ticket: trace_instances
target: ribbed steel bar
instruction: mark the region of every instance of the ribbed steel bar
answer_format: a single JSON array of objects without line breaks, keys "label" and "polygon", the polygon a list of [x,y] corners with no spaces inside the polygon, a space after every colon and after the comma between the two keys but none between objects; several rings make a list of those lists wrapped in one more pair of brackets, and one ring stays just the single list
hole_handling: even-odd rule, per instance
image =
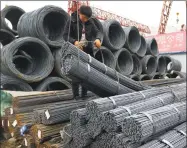
[{"label": "ribbed steel bar", "polygon": [[[80,60],[86,63],[89,63],[91,67],[92,67],[96,69],[100,72],[115,80],[118,80],[119,77],[119,83],[125,86],[134,90],[138,91],[150,88],[149,86],[143,85],[139,82],[135,82],[129,78],[117,72],[113,69],[108,67],[94,58],[91,57],[87,54],[74,46],[68,42],[67,42],[62,45],[62,50],[63,54],[62,55],[63,57],[67,55],[67,54],[71,54],[73,57],[73,55],[80,58]],[[64,71],[63,68],[64,68],[62,65],[62,72]],[[63,61],[64,60],[60,61],[63,62]],[[64,65],[66,64],[61,64]]]},{"label": "ribbed steel bar", "polygon": [[176,85],[159,88],[150,89],[139,92],[136,92],[122,95],[114,96],[106,98],[102,98],[96,99],[87,103],[86,108],[87,116],[89,120],[87,125],[86,123],[86,125],[90,133],[90,137],[91,135],[94,139],[97,135],[99,135],[103,129],[103,113],[110,110],[114,109],[119,106],[123,106],[132,103],[143,100],[168,92],[172,93],[176,90],[178,90],[184,88],[185,88],[186,84],[184,83],[185,84]]},{"label": "ribbed steel bar", "polygon": [[56,105],[48,106],[47,107],[43,109],[43,113],[42,114],[40,109],[40,114],[42,121],[43,124],[48,125],[52,124],[61,123],[65,121],[69,121],[70,119],[70,115],[71,111],[72,111],[79,108],[85,107],[85,104],[89,101],[96,98],[95,96],[93,97],[87,97],[87,99],[83,100],[74,100],[70,101],[65,104],[64,103]]},{"label": "ribbed steel bar", "polygon": [[70,77],[72,76],[76,78],[75,80],[77,80],[81,81],[87,85],[91,86],[89,87],[89,91],[90,90],[96,94],[102,97],[110,96],[120,94],[124,94],[129,93],[135,91],[123,85],[117,82],[119,81],[114,80],[92,67],[88,64],[78,60],[74,55],[74,57],[66,55],[68,56],[64,57],[64,62],[65,66],[66,66],[64,70],[66,74]]},{"label": "ribbed steel bar", "polygon": [[16,123],[13,123],[19,126],[22,126],[26,124],[30,124],[33,123],[33,112],[29,113],[17,114],[15,115],[16,119],[14,122]]},{"label": "ribbed steel bar", "polygon": [[152,136],[162,131],[182,123],[182,122],[186,121],[186,102],[179,102],[181,103],[176,103],[148,111],[139,113],[126,118],[123,123],[122,126],[122,130],[124,134],[132,140],[132,142],[140,142],[144,141],[148,139]]},{"label": "ribbed steel bar", "polygon": [[108,132],[121,132],[121,126],[123,121],[126,117],[140,112],[145,111],[151,110],[157,108],[180,101],[185,101],[186,99],[186,88],[175,91],[175,95],[171,93],[165,93],[145,100],[136,102],[128,105],[122,106],[119,107],[113,110],[107,111],[109,112],[104,113],[104,120],[102,121],[104,129],[105,130]]},{"label": "ribbed steel bar", "polygon": [[159,138],[155,138],[155,140],[153,140],[139,147],[140,148],[169,148],[167,147],[176,148],[185,148],[186,146],[186,122],[184,122],[184,123],[178,126],[161,136]]}]

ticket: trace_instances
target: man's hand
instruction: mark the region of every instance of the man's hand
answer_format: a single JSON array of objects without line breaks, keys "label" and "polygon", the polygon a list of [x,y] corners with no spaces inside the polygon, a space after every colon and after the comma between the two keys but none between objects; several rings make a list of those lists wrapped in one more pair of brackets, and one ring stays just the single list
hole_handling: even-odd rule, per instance
[{"label": "man's hand", "polygon": [[74,44],[76,46],[78,46],[79,45],[79,41],[75,41]]},{"label": "man's hand", "polygon": [[100,48],[101,46],[101,41],[98,39],[96,39],[94,43],[97,48]]}]

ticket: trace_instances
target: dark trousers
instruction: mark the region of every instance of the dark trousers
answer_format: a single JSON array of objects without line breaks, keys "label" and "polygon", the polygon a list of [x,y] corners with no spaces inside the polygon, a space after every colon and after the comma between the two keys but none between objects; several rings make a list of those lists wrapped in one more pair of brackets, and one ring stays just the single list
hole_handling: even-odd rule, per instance
[{"label": "dark trousers", "polygon": [[[81,97],[83,97],[87,95],[87,88],[86,88],[80,84],[82,83],[78,82],[72,82],[72,89],[74,98],[77,98],[75,97],[79,96],[79,86],[81,85]],[[85,47],[84,49],[84,53],[85,51],[88,55],[89,53],[91,57],[94,57],[93,50],[93,48],[91,47]]]}]

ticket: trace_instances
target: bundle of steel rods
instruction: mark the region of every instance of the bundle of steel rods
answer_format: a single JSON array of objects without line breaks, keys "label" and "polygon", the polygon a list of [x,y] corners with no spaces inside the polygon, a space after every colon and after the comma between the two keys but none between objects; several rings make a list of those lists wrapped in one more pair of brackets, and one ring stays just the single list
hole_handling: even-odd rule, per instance
[{"label": "bundle of steel rods", "polygon": [[179,102],[181,103],[176,103],[148,111],[144,112],[141,112],[135,115],[125,118],[124,122],[123,120],[122,129],[123,133],[127,136],[133,141],[131,142],[137,142],[144,141],[150,138],[151,136],[169,128],[173,128],[172,127],[185,121],[186,121],[186,102]]},{"label": "bundle of steel rods", "polygon": [[[119,83],[131,89],[138,91],[143,90],[149,88],[148,86],[143,85],[139,82],[135,82],[129,78],[117,72],[113,69],[108,67],[102,63],[91,57],[87,54],[85,52],[81,51],[77,48],[68,42],[67,42],[62,45],[62,52],[63,52],[62,56],[65,57],[67,55],[69,55],[71,57],[78,57],[79,61],[90,64],[90,67],[92,67],[98,71],[104,74],[110,78],[116,80],[120,79],[119,80]],[[60,62],[63,62],[62,67],[62,71],[64,71],[64,67],[65,69],[67,65],[62,61]]]},{"label": "bundle of steel rods", "polygon": [[144,145],[143,145],[138,148],[165,148],[169,147],[178,148],[185,148],[186,146],[186,122],[185,122],[171,130],[165,134],[159,137],[160,138],[154,138],[156,139],[149,142]]},{"label": "bundle of steel rods", "polygon": [[128,105],[122,106],[119,107],[113,110],[111,110],[108,112],[104,113],[104,121],[102,122],[103,124],[104,130],[106,130],[108,132],[112,132],[114,131],[121,132],[121,125],[124,119],[128,116],[138,113],[142,111],[146,111],[161,107],[166,105],[171,104],[175,102],[181,101],[185,101],[186,99],[186,92],[185,88],[183,88],[176,92],[175,95],[171,93],[166,93],[153,97],[150,98],[143,101],[139,101]]},{"label": "bundle of steel rods", "polygon": [[15,115],[16,119],[15,121],[14,121],[16,125],[21,126],[22,126],[26,124],[31,124],[33,121],[33,112],[29,113],[17,114]]},{"label": "bundle of steel rods", "polygon": [[131,92],[133,92],[133,90],[125,86],[120,84],[118,81],[114,80],[90,66],[90,65],[78,60],[76,57],[72,56],[66,56],[64,59],[64,63],[66,67],[65,69],[65,73],[70,77],[72,77],[72,76],[76,78],[75,80],[81,81],[87,85],[87,86],[89,85],[90,86],[89,89],[90,90],[96,94],[102,97],[120,94],[125,94]]}]

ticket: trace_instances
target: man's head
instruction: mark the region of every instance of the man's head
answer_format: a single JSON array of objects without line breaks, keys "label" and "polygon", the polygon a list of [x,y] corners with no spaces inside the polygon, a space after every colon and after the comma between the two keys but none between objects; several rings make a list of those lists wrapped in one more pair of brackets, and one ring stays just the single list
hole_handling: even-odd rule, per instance
[{"label": "man's head", "polygon": [[88,6],[84,6],[84,5],[80,7],[79,15],[80,19],[83,23],[87,22],[92,15],[92,11],[90,7]]}]

